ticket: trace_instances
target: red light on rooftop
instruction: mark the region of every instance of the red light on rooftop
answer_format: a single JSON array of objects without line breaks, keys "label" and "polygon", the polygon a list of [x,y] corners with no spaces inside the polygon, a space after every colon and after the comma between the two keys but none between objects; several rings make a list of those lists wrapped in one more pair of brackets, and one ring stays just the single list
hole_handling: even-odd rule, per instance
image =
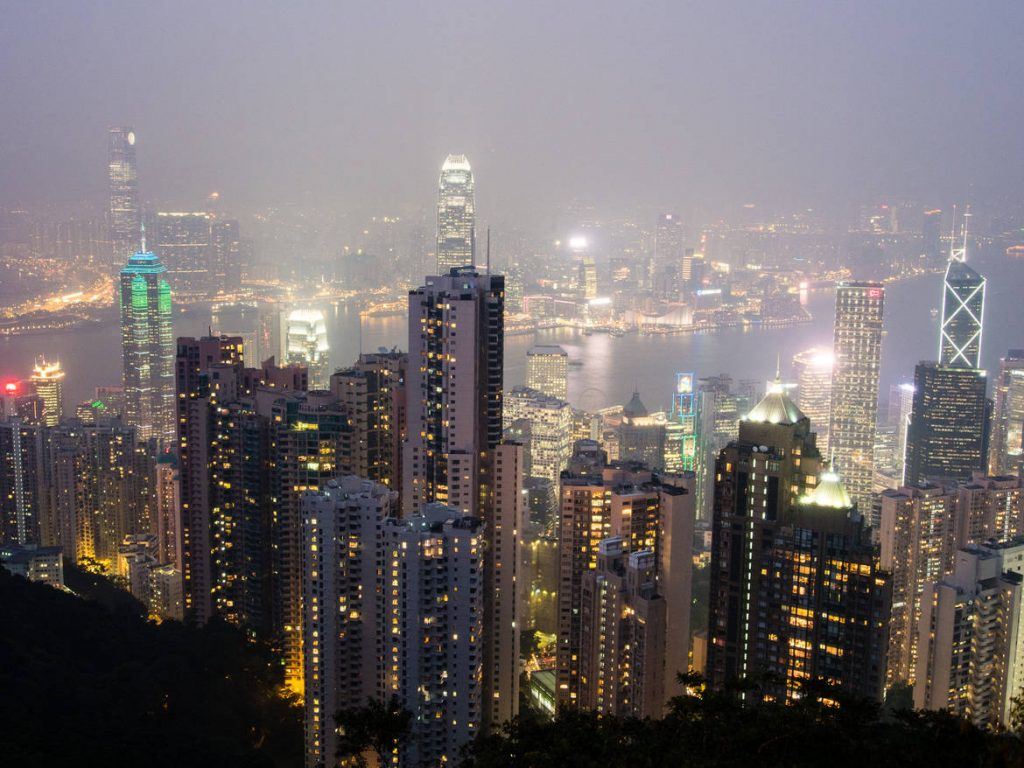
[{"label": "red light on rooftop", "polygon": [[4,384],[4,390],[6,394],[16,394],[19,388],[18,382],[10,381]]}]

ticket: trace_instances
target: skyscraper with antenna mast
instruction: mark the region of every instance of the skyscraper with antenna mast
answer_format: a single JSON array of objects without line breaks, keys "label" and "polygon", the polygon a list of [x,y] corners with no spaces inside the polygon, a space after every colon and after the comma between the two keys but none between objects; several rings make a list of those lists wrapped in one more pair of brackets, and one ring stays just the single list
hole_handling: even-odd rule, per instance
[{"label": "skyscraper with antenna mast", "polygon": [[471,266],[475,264],[475,190],[473,173],[466,155],[449,154],[444,162],[440,173],[437,221],[437,273],[444,276],[454,267]]},{"label": "skyscraper with antenna mast", "polygon": [[986,280],[967,264],[967,242],[970,211],[967,206],[960,225],[954,208],[954,225],[950,248],[950,254],[944,279],[939,348],[939,364],[953,367],[978,369],[980,362]]}]

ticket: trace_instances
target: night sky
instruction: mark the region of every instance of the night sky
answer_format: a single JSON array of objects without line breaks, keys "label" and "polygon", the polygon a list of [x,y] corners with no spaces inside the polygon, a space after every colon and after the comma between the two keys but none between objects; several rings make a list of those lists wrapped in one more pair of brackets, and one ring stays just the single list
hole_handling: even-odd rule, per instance
[{"label": "night sky", "polygon": [[534,2],[225,2],[26,2],[0,1],[0,203],[104,202],[106,127],[122,123],[137,128],[142,195],[160,206],[198,206],[212,189],[236,207],[310,201],[376,213],[432,203],[438,167],[447,152],[467,152],[477,175],[479,210],[484,217],[525,220],[575,199],[607,208],[736,206],[749,201],[782,207],[853,203],[878,197],[906,196],[925,203],[1016,193],[1024,173],[1024,2],[904,2]]}]

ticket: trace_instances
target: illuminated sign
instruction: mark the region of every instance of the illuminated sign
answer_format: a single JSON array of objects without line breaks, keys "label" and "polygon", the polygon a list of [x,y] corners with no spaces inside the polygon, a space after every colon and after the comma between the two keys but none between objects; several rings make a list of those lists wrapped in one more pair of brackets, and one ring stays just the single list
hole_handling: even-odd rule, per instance
[{"label": "illuminated sign", "polygon": [[676,392],[680,394],[688,394],[693,392],[693,373],[676,373]]}]

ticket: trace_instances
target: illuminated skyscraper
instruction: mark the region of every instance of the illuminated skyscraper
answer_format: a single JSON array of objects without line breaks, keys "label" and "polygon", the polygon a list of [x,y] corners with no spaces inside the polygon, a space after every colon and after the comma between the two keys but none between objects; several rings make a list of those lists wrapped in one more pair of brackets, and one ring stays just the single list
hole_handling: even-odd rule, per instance
[{"label": "illuminated skyscraper", "polygon": [[988,458],[989,410],[986,398],[986,373],[972,368],[954,367],[928,361],[916,365],[912,413],[907,431],[904,477],[907,483],[921,483],[931,479],[966,481],[976,471],[983,469]]},{"label": "illuminated skyscraper", "polygon": [[986,280],[962,260],[953,257],[948,264],[944,280],[942,318],[940,335],[939,362],[946,366],[976,369],[980,367],[984,301]]},{"label": "illuminated skyscraper", "polygon": [[672,397],[672,408],[666,428],[665,447],[666,454],[664,464],[665,471],[673,473],[684,472],[694,472],[697,467],[696,456],[700,425],[696,405],[695,382],[695,374],[691,372],[676,373],[676,387]]},{"label": "illuminated skyscraper", "polygon": [[437,272],[442,275],[447,274],[451,268],[475,265],[475,195],[472,169],[465,155],[448,155],[442,167],[439,180],[439,191],[437,221]]},{"label": "illuminated skyscraper", "polygon": [[823,456],[829,456],[829,436],[828,432],[831,412],[831,397],[833,358],[832,352],[826,349],[812,348],[794,356],[792,361],[793,369],[793,377],[797,385],[796,402],[798,406],[810,420],[816,431],[818,449]]},{"label": "illuminated skyscraper", "polygon": [[142,250],[132,255],[120,273],[120,310],[123,362],[123,377],[126,423],[136,427],[141,440],[156,438],[169,444],[175,440],[174,373],[175,348],[172,333],[172,306],[170,286],[165,278],[165,267],[153,252],[146,252],[144,239]]},{"label": "illuminated skyscraper", "polygon": [[28,422],[16,416],[0,416],[0,543],[37,544],[41,543],[41,527],[45,524],[42,512],[47,499],[42,487],[43,464],[43,428],[39,425]]},{"label": "illuminated skyscraper", "polygon": [[943,253],[941,247],[941,221],[942,211],[937,208],[923,211],[922,236],[922,255],[924,262],[923,266],[930,268],[938,267],[943,262]]},{"label": "illuminated skyscraper", "polygon": [[204,299],[215,293],[219,287],[212,264],[213,250],[211,246],[211,215],[204,212],[160,212],[155,216],[156,234],[154,250],[167,269],[166,277],[179,299]]},{"label": "illuminated skyscraper", "polygon": [[130,127],[114,127],[108,131],[109,205],[109,235],[111,243],[113,265],[124,264],[133,253],[137,243],[141,224],[136,164],[135,133]]},{"label": "illuminated skyscraper", "polygon": [[427,277],[425,285],[409,293],[409,371],[406,383],[408,426],[403,468],[402,507],[406,517],[434,501],[459,509],[466,515],[483,520],[488,559],[484,574],[485,609],[483,727],[501,724],[515,715],[518,707],[518,639],[516,570],[518,566],[523,507],[522,493],[523,446],[502,441],[503,423],[504,278],[499,275],[481,275],[470,267],[461,267],[441,276]]},{"label": "illuminated skyscraper", "polygon": [[1024,350],[1010,350],[1001,361],[998,379],[994,382],[995,398],[989,456],[989,472],[994,475],[1005,474],[1017,474],[1021,472],[1021,461],[1024,454]]},{"label": "illuminated skyscraper", "polygon": [[527,351],[526,387],[540,392],[563,401],[567,401],[568,355],[562,347],[557,345],[534,345]]},{"label": "illuminated skyscraper", "polygon": [[309,369],[309,384],[311,389],[326,389],[329,385],[329,347],[327,338],[326,321],[322,311],[314,309],[297,309],[290,312],[285,319],[285,325],[281,336],[283,343],[283,364],[288,365],[300,365]]},{"label": "illuminated skyscraper", "polygon": [[508,428],[520,420],[529,423],[527,449],[526,474],[530,477],[547,479],[554,487],[571,454],[572,410],[567,402],[524,387],[515,387],[505,397],[503,417]]},{"label": "illuminated skyscraper", "polygon": [[874,450],[883,323],[884,288],[880,282],[844,282],[837,285],[830,429],[829,446],[837,468],[844,478],[847,489],[860,510],[870,510],[874,471]]},{"label": "illuminated skyscraper", "polygon": [[64,413],[63,404],[63,382],[65,375],[58,361],[47,362],[44,357],[38,357],[36,361],[30,380],[43,403],[43,421],[46,426],[56,426],[63,418]]}]

